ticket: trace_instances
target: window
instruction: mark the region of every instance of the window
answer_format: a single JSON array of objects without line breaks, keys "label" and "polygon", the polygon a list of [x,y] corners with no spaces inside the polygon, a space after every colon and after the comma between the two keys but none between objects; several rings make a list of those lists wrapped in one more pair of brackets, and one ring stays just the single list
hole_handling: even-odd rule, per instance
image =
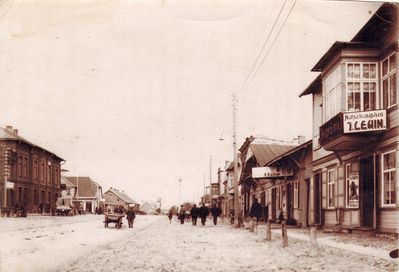
[{"label": "window", "polygon": [[346,63],[346,91],[347,89],[346,96],[346,110],[350,112],[361,111],[373,110],[377,108],[377,100],[377,63]]},{"label": "window", "polygon": [[293,183],[294,189],[294,208],[299,208],[299,182],[295,182]]},{"label": "window", "polygon": [[27,178],[25,177],[27,177],[28,169],[28,161],[27,157],[24,157],[23,164],[23,177]]},{"label": "window", "polygon": [[50,184],[51,184],[51,165],[48,165],[47,170],[47,183]]},{"label": "window", "polygon": [[34,180],[37,180],[38,178],[38,164],[37,160],[34,161],[33,174]]},{"label": "window", "polygon": [[22,156],[19,156],[18,159],[18,164],[17,169],[18,173],[18,177],[21,177],[22,175],[22,160],[23,160]]},{"label": "window", "polygon": [[382,154],[382,162],[381,160],[382,166],[382,206],[394,206],[396,203],[396,151],[391,151],[386,153]]},{"label": "window", "polygon": [[327,176],[327,206],[328,208],[332,208],[335,207],[335,184],[337,176],[336,175],[336,169],[331,169],[333,170],[329,170]]},{"label": "window", "polygon": [[323,104],[324,108],[323,121],[325,122],[337,114],[341,111],[341,98],[342,86],[341,65],[338,65],[335,69],[329,76],[324,79],[323,84]]},{"label": "window", "polygon": [[348,163],[345,168],[346,195],[346,207],[349,208],[359,208],[359,174],[357,165],[359,164],[355,163]]},{"label": "window", "polygon": [[393,54],[388,57],[382,61],[381,66],[381,75],[382,83],[381,81],[382,91],[382,104],[383,108],[388,108],[396,104],[397,104],[396,98],[397,94],[396,75],[396,54]]}]

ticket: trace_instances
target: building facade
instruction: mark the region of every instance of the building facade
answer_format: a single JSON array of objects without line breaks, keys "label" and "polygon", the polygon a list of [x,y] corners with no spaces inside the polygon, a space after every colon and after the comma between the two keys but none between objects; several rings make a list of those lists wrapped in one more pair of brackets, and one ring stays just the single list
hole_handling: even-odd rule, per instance
[{"label": "building facade", "polygon": [[120,191],[114,188],[111,188],[104,193],[105,205],[105,211],[109,212],[113,212],[115,207],[120,206],[118,207],[122,207],[126,210],[131,206],[135,208],[136,211],[140,210],[139,209],[139,204],[127,195],[123,192],[125,191]]},{"label": "building facade", "polygon": [[102,187],[98,183],[94,181],[89,177],[79,176],[74,177],[64,177],[76,187],[76,191],[74,200],[73,200],[75,208],[80,213],[95,213],[97,209],[101,207],[103,210],[102,204],[103,206],[103,198]]},{"label": "building facade", "polygon": [[19,135],[17,129],[13,129],[10,125],[5,128],[0,128],[0,152],[1,156],[0,197],[2,211],[18,209],[24,209],[29,213],[49,213],[54,211],[57,199],[60,196],[61,164],[64,160],[58,156],[51,152],[30,142]]},{"label": "building facade", "polygon": [[313,174],[310,182],[311,194],[310,210],[311,212],[310,223],[328,228],[368,230],[385,232],[398,233],[399,212],[398,191],[398,93],[397,89],[398,73],[397,53],[398,49],[398,6],[393,4],[383,4],[377,12],[355,36],[350,42],[335,42],[311,70],[319,73],[316,79],[299,96],[311,94],[313,98],[313,155],[312,166]]}]

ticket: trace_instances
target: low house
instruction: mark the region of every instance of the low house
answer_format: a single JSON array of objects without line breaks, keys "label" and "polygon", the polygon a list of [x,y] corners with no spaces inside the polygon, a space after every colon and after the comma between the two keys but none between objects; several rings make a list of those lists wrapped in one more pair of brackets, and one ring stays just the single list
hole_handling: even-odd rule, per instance
[{"label": "low house", "polygon": [[120,206],[122,206],[125,210],[129,208],[129,206],[134,206],[134,207],[137,212],[139,208],[139,204],[127,195],[126,195],[124,191],[120,191],[114,188],[110,188],[109,190],[104,193],[105,203],[105,207],[106,211],[113,211],[115,207]]},{"label": "low house", "polygon": [[75,196],[74,201],[78,206],[79,213],[80,212],[95,213],[96,209],[100,208],[100,204],[103,198],[102,187],[98,183],[94,181],[89,177],[78,177],[66,177],[66,179],[76,187],[76,192]]}]

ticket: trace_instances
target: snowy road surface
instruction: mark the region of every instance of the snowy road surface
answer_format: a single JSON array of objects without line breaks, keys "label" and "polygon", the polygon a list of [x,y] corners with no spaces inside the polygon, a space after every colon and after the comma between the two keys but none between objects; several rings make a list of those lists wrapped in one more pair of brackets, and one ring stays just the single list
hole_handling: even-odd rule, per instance
[{"label": "snowy road surface", "polygon": [[318,256],[312,258],[309,253],[309,242],[300,235],[290,235],[288,231],[289,245],[286,249],[281,247],[281,235],[277,232],[273,232],[273,239],[269,242],[264,241],[264,226],[260,226],[258,235],[243,229],[235,229],[228,225],[213,226],[209,220],[205,227],[188,224],[181,225],[174,221],[170,224],[165,216],[137,216],[134,229],[127,228],[125,220],[123,228],[119,230],[112,228],[104,229],[101,216],[87,215],[71,217],[29,217],[25,219],[0,218],[0,242],[0,271],[363,271],[398,271],[398,262],[377,256],[383,251],[370,248],[357,253],[348,247],[344,250],[336,243],[329,246],[327,242],[319,243],[320,247]]}]

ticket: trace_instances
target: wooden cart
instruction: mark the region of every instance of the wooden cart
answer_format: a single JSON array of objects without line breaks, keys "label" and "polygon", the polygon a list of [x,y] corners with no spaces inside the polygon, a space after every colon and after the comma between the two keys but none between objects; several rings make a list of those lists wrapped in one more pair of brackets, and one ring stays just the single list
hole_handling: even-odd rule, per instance
[{"label": "wooden cart", "polygon": [[110,223],[114,223],[116,228],[118,228],[118,229],[122,227],[122,220],[125,215],[124,214],[112,213],[105,213],[104,226],[106,228],[108,228],[108,224]]}]

